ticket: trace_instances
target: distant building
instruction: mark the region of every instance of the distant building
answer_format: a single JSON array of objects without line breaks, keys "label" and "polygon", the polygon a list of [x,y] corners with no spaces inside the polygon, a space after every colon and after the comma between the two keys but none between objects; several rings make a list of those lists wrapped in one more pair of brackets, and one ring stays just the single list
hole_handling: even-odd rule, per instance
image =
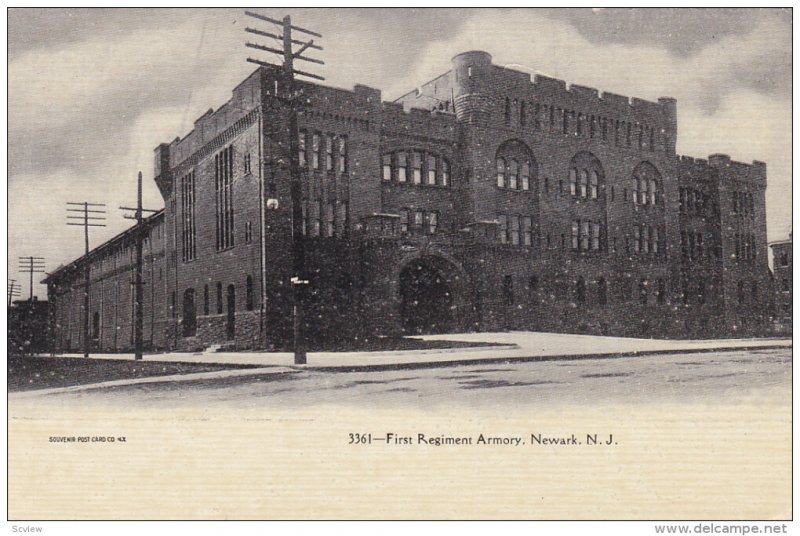
[{"label": "distant building", "polygon": [[[321,340],[358,335],[513,329],[653,337],[716,337],[760,334],[767,331],[771,298],[765,223],[766,165],[762,162],[740,163],[723,154],[697,159],[676,155],[677,102],[668,96],[652,103],[494,65],[489,54],[475,50],[455,56],[450,70],[391,103],[382,102],[380,90],[358,85],[351,91],[299,82],[306,103],[299,117],[299,157],[303,178],[303,228],[310,285],[306,321],[310,336]],[[288,166],[288,106],[281,96],[285,82],[281,71],[261,67],[235,88],[230,102],[199,117],[191,133],[156,147],[154,176],[167,208],[146,222],[145,337],[153,347],[185,349],[227,343],[242,347],[284,347],[291,337],[291,208]],[[99,349],[123,349],[132,346],[132,234],[127,232],[48,277],[58,348],[80,349],[83,263],[91,262],[91,337]]]},{"label": "distant building", "polygon": [[8,351],[12,354],[26,354],[47,352],[51,349],[48,301],[40,301],[34,296],[32,300],[16,300],[8,309]]},{"label": "distant building", "polygon": [[790,233],[790,238],[786,240],[774,242],[770,244],[773,252],[774,296],[774,315],[777,328],[784,332],[792,332],[792,241]]}]

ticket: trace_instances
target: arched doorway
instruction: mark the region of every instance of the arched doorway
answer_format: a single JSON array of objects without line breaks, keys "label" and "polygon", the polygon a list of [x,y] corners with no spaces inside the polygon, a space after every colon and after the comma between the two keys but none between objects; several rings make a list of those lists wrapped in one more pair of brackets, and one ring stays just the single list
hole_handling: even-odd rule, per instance
[{"label": "arched doorway", "polygon": [[454,289],[451,280],[452,274],[448,274],[441,264],[433,262],[429,259],[420,258],[412,261],[403,267],[400,273],[401,318],[403,331],[408,334],[439,333],[445,333],[454,329],[455,321],[453,314],[453,306],[455,302]]}]

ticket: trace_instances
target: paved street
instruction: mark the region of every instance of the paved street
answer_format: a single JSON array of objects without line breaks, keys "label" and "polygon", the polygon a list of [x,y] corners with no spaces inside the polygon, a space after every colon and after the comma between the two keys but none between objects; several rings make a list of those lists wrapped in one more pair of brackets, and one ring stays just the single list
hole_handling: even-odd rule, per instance
[{"label": "paved street", "polygon": [[321,370],[295,370],[283,368],[248,375],[116,386],[77,392],[45,395],[41,400],[63,404],[92,404],[132,406],[163,409],[222,406],[247,408],[322,405],[405,407],[427,408],[445,406],[548,406],[598,404],[724,403],[763,398],[789,403],[791,383],[791,347],[759,350],[672,354],[615,358],[451,365],[422,369],[350,372]]}]

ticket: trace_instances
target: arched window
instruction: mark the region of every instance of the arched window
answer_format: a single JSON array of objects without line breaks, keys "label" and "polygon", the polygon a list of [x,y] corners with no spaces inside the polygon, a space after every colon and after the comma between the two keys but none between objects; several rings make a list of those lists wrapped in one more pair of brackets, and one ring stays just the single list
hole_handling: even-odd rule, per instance
[{"label": "arched window", "polygon": [[505,142],[498,148],[495,155],[496,163],[496,183],[498,188],[520,189],[524,191],[534,190],[537,171],[536,162],[528,146],[520,140],[513,139]]},{"label": "arched window", "polygon": [[607,284],[605,279],[601,277],[597,282],[597,303],[600,305],[607,305]]},{"label": "arched window", "polygon": [[505,187],[506,181],[506,161],[502,158],[498,158],[496,163],[497,165],[497,186],[503,188]]},{"label": "arched window", "polygon": [[[661,176],[657,169],[650,162],[641,162],[634,170],[633,176],[634,192],[634,202],[641,205],[649,205],[654,206],[659,204],[662,197],[661,188]],[[693,210],[693,205],[696,197],[695,192],[686,192],[685,209],[691,213]]]},{"label": "arched window", "polygon": [[586,300],[586,287],[584,278],[581,275],[576,282],[576,302],[579,304],[584,304]]},{"label": "arched window", "polygon": [[602,166],[599,160],[591,153],[583,151],[576,154],[572,159],[570,163],[569,173],[570,177],[570,194],[574,197],[582,199],[589,199],[594,200],[598,199],[604,180],[604,174]]},{"label": "arched window", "polygon": [[510,162],[508,172],[508,187],[511,189],[517,189],[518,187],[519,164],[516,160],[512,159]]},{"label": "arched window", "polygon": [[530,162],[526,161],[522,163],[521,174],[521,187],[524,192],[530,190]]},{"label": "arched window", "polygon": [[253,281],[252,276],[248,275],[246,279],[246,309],[251,312],[254,308],[254,296]]}]

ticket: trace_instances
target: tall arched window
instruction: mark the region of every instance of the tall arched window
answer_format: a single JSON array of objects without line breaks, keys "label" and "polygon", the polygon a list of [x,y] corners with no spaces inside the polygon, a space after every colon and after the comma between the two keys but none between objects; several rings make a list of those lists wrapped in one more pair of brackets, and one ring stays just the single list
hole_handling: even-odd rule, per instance
[{"label": "tall arched window", "polygon": [[506,181],[506,161],[502,158],[498,158],[496,163],[497,167],[497,186],[503,188],[505,187]]},{"label": "tall arched window", "polygon": [[597,199],[598,195],[598,184],[599,180],[597,170],[592,170],[590,176],[590,197],[593,199]]},{"label": "tall arched window", "polygon": [[580,172],[580,198],[586,198],[588,195],[589,171],[583,168]]}]

